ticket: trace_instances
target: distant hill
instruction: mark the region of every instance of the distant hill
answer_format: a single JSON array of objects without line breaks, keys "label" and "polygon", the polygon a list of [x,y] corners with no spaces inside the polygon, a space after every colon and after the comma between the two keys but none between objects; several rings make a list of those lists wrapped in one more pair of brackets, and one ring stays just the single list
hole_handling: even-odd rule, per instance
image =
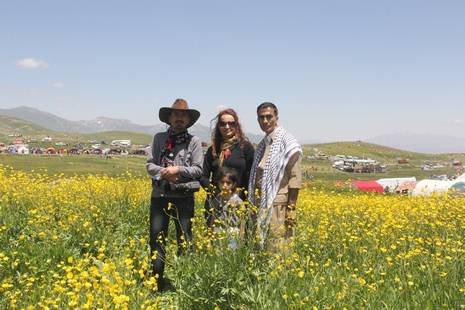
[{"label": "distant hill", "polygon": [[152,140],[152,136],[147,134],[123,131],[110,131],[87,134],[73,133],[65,133],[51,130],[27,121],[4,115],[0,115],[0,137],[6,137],[12,134],[21,134],[23,137],[28,139],[33,138],[39,140],[46,136],[50,136],[54,138],[54,142],[60,141],[73,144],[74,143],[83,142],[85,143],[94,140],[98,142],[104,141],[110,144],[112,140],[123,139],[129,139],[134,144],[150,144]]},{"label": "distant hill", "polygon": [[[145,134],[151,136],[155,133],[166,130],[167,125],[162,123],[151,126],[138,125],[128,120],[120,119],[114,119],[106,117],[99,117],[92,120],[70,121],[50,113],[38,110],[30,107],[22,106],[17,108],[7,109],[0,109],[0,115],[12,117],[17,120],[0,125],[0,131],[3,127],[6,131],[11,131],[17,128],[25,134],[33,133],[40,134],[46,134],[51,131],[60,132],[67,136],[78,136],[82,134],[92,134],[106,132],[120,132]],[[404,155],[400,154],[397,156],[408,157],[408,151],[422,153],[438,154],[451,153],[465,153],[465,139],[442,135],[392,134],[374,137],[366,140],[368,142],[379,145],[384,145],[399,150],[408,150]],[[199,136],[203,142],[211,142],[211,137],[210,128],[201,124],[195,124],[189,131],[193,134]],[[259,135],[247,133],[247,135],[252,142],[258,143],[261,139],[263,135]],[[311,143],[317,145],[315,141],[305,140],[300,143]],[[145,141],[146,137],[140,136],[138,140]],[[28,124],[19,122],[19,120],[28,121]],[[385,155],[390,153],[386,148],[387,153]],[[379,151],[384,154],[384,150]]]},{"label": "distant hill", "polygon": [[373,143],[384,145],[400,149],[418,152],[435,154],[446,153],[465,153],[465,139],[446,135],[422,134],[400,133],[396,134],[386,134],[367,139],[366,141]]},{"label": "distant hill", "polygon": [[165,125],[161,124],[154,126],[145,126],[132,123],[128,120],[120,119],[114,119],[105,117],[101,117],[91,120],[71,121],[57,116],[53,114],[29,107],[22,106],[17,108],[7,109],[0,109],[0,114],[10,116],[28,121],[49,129],[60,132],[79,133],[92,133],[106,131],[129,131],[150,134],[160,130]]},{"label": "distant hill", "polygon": [[465,160],[465,154],[429,154],[407,151],[389,147],[361,141],[357,141],[355,142],[339,142],[305,145],[304,148],[304,152],[306,155],[310,155],[318,153],[322,153],[328,155],[339,155],[337,154],[346,155],[357,156],[361,158],[365,158],[368,157],[385,163],[394,162],[401,158],[416,161],[424,161],[424,162],[440,160],[449,161],[455,159]]},{"label": "distant hill", "polygon": [[[24,138],[30,139],[33,138],[39,141],[46,136],[50,136],[54,138],[53,143],[60,141],[73,145],[79,143],[88,143],[93,140],[100,144],[103,141],[108,144],[113,140],[122,139],[127,139],[131,140],[133,144],[150,144],[152,140],[153,134],[140,133],[127,131],[107,131],[91,133],[72,133],[55,131],[35,124],[31,122],[8,116],[0,115],[0,141],[5,142],[12,140],[6,137],[11,134],[22,134]],[[340,154],[345,155],[357,156],[361,158],[372,158],[384,163],[395,163],[398,159],[403,158],[408,159],[412,162],[420,163],[435,162],[440,161],[449,162],[453,160],[460,160],[465,163],[465,154],[428,154],[424,153],[407,151],[399,149],[361,141],[353,142],[340,142],[309,144],[303,145],[304,152],[305,156],[317,154],[334,155]],[[209,137],[209,130],[204,126],[200,126],[198,130],[205,130],[199,136]],[[165,130],[166,125],[162,124],[159,130]],[[209,142],[209,138],[203,141]]]},{"label": "distant hill", "polygon": [[[167,126],[163,123],[158,124],[151,126],[138,125],[128,120],[122,119],[114,119],[106,117],[99,117],[92,120],[70,121],[50,113],[39,110],[31,107],[22,106],[17,108],[7,109],[0,109],[0,115],[5,115],[28,121],[48,129],[59,132],[76,133],[84,133],[88,134],[93,133],[113,131],[118,131],[140,133],[147,134],[153,136],[154,133],[166,130]],[[191,133],[200,137],[202,141],[209,142],[211,139],[210,128],[200,124],[195,124],[190,130]],[[251,141],[257,143],[262,137],[261,135],[247,134]]]},{"label": "distant hill", "polygon": [[49,113],[45,112],[32,108],[22,106],[17,108],[7,109],[0,109],[0,114],[5,115],[24,120],[28,121],[43,127],[49,129],[56,131],[69,132],[78,132],[79,127],[76,122],[72,122]]},{"label": "distant hill", "polygon": [[39,134],[45,134],[45,135],[53,133],[54,131],[35,124],[24,120],[4,115],[0,115],[0,135],[6,136],[12,134],[34,135]]}]

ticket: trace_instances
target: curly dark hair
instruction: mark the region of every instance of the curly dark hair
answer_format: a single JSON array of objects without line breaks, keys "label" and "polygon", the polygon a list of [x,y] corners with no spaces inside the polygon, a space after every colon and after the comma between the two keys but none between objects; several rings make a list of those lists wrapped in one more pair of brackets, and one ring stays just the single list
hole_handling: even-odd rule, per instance
[{"label": "curly dark hair", "polygon": [[216,121],[214,129],[212,133],[212,153],[214,157],[221,153],[221,145],[223,141],[223,138],[220,132],[219,127],[219,121],[223,115],[230,115],[235,119],[236,137],[238,138],[241,148],[244,142],[248,140],[243,131],[237,114],[234,109],[229,108],[219,112],[218,115],[211,121]]}]

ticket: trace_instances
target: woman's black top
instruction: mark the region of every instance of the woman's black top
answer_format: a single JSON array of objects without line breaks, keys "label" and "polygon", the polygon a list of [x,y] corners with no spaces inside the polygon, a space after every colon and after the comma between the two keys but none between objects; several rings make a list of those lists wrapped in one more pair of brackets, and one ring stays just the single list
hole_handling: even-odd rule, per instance
[{"label": "woman's black top", "polygon": [[[254,158],[254,149],[251,143],[247,141],[244,141],[241,146],[239,142],[235,144],[230,148],[231,154],[228,158],[224,159],[223,166],[236,170],[238,174],[238,188],[247,190],[250,173]],[[208,190],[209,184],[216,185],[217,183],[216,176],[219,168],[218,158],[214,158],[212,151],[212,146],[210,146],[205,155],[203,165],[203,175],[201,181],[203,187]],[[242,191],[240,196],[243,196]]]}]

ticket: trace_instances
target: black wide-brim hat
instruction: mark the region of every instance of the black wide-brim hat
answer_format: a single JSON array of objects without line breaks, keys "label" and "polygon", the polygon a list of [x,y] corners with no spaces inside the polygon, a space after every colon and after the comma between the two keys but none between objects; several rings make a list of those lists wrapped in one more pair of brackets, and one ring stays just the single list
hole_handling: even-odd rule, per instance
[{"label": "black wide-brim hat", "polygon": [[172,111],[185,111],[189,114],[190,120],[186,127],[188,128],[192,126],[198,120],[200,116],[200,112],[194,109],[189,109],[187,101],[183,99],[176,99],[172,106],[170,107],[164,107],[160,108],[159,113],[159,120],[169,125],[171,125],[169,122],[169,118],[171,114]]}]

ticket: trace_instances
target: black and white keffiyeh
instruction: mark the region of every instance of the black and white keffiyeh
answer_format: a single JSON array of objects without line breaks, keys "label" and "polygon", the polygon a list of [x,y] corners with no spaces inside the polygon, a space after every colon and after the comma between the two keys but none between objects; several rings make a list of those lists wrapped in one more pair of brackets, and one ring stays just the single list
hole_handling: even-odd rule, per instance
[{"label": "black and white keffiyeh", "polygon": [[[261,245],[264,244],[269,228],[270,221],[272,213],[273,202],[278,192],[287,164],[292,156],[297,152],[302,154],[302,150],[300,145],[295,138],[282,127],[277,127],[274,132],[274,136],[268,158],[266,159],[266,163],[261,184],[259,201],[258,206],[257,226]],[[256,176],[257,168],[261,160],[265,150],[267,142],[265,136],[261,141],[257,147],[251,172],[249,181],[248,196],[249,202],[254,205],[257,201],[256,192]]]}]

